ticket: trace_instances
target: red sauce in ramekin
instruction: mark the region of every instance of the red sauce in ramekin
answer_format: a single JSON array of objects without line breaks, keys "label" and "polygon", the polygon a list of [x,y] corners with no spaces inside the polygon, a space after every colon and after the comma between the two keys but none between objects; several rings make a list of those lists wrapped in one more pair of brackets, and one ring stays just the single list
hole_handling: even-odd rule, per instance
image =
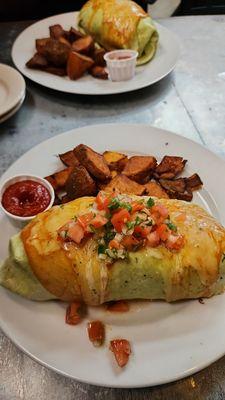
[{"label": "red sauce in ramekin", "polygon": [[51,196],[49,190],[42,184],[38,182],[31,180],[23,180],[25,181],[20,181],[13,184],[8,187],[3,194],[2,199],[2,204],[5,209],[10,213],[16,216],[25,217],[34,216],[39,213],[45,210],[49,205],[51,200]]}]

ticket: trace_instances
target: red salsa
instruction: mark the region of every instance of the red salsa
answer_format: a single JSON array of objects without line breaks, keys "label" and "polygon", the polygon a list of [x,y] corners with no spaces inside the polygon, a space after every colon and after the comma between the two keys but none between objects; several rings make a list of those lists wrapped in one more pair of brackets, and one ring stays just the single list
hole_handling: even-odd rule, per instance
[{"label": "red salsa", "polygon": [[42,184],[38,182],[31,180],[23,180],[15,183],[9,186],[5,191],[2,198],[2,204],[5,209],[12,214],[18,216],[22,217],[26,217],[33,216],[45,210],[49,205],[51,200],[51,196],[47,188]]}]

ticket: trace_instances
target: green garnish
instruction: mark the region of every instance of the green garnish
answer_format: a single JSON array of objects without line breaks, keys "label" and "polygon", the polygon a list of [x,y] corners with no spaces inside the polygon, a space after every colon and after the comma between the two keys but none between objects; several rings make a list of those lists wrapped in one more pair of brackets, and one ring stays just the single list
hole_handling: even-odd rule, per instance
[{"label": "green garnish", "polygon": [[119,199],[115,197],[116,198],[112,198],[108,206],[109,209],[112,210],[116,210],[118,207],[119,209],[120,203]]},{"label": "green garnish", "polygon": [[129,230],[134,228],[135,224],[135,222],[133,221],[128,221],[126,224],[126,225]]},{"label": "green garnish", "polygon": [[135,220],[135,226],[140,225],[142,221],[142,220],[138,215]]},{"label": "green garnish", "polygon": [[110,205],[109,203],[108,207],[111,211],[114,210],[118,209],[119,208],[124,208],[128,210],[130,212],[132,211],[132,207],[130,203],[126,202],[122,202],[117,198],[113,198],[112,200],[111,198]]},{"label": "green garnish", "polygon": [[140,225],[143,221],[142,220],[138,215],[135,220],[136,221],[128,221],[126,224],[126,225],[128,229],[128,230],[132,229],[136,226]]},{"label": "green garnish", "polygon": [[63,209],[64,208],[64,204],[59,205],[60,208]]},{"label": "green garnish", "polygon": [[167,225],[169,229],[175,232],[177,231],[177,226],[171,222],[168,222]]},{"label": "green garnish", "polygon": [[120,208],[124,208],[128,210],[130,213],[132,211],[132,207],[130,203],[121,202],[120,204]]},{"label": "green garnish", "polygon": [[150,197],[149,198],[147,201],[147,207],[151,208],[152,207],[155,205],[154,199]]},{"label": "green garnish", "polygon": [[117,233],[113,231],[109,231],[105,233],[104,237],[104,241],[107,243],[108,243],[112,240],[113,240],[116,234]]},{"label": "green garnish", "polygon": [[98,249],[98,254],[105,254],[107,247],[103,244],[99,244]]}]

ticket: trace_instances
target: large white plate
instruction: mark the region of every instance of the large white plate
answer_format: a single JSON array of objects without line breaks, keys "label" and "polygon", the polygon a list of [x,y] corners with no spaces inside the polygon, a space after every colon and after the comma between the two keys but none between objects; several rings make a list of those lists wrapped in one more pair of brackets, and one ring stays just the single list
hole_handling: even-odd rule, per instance
[{"label": "large white plate", "polygon": [[133,80],[122,82],[114,82],[97,79],[87,75],[76,81],[72,81],[65,77],[60,77],[41,71],[28,69],[25,65],[28,60],[35,54],[35,39],[49,36],[49,26],[58,23],[62,25],[64,29],[68,29],[72,26],[76,26],[78,13],[71,12],[47,18],[32,25],[22,32],[15,41],[12,50],[12,55],[13,61],[16,66],[25,76],[38,83],[49,88],[65,92],[72,93],[94,95],[101,95],[127,92],[148,86],[158,81],[171,72],[175,65],[179,56],[179,45],[177,37],[170,31],[156,23],[160,38],[159,45],[154,59],[149,63],[136,69],[136,74]]},{"label": "large white plate", "polygon": [[23,76],[15,69],[5,64],[0,64],[0,118],[3,117],[8,113],[12,111],[14,107],[16,107],[23,98],[25,94],[26,85]]},{"label": "large white plate", "polygon": [[[0,293],[0,324],[5,333],[11,338],[13,342],[34,359],[62,374],[91,384],[115,387],[137,387],[161,384],[181,378],[197,371],[213,362],[225,353],[225,295],[216,296],[205,301],[204,305],[197,301],[187,301],[170,304],[162,302],[141,302],[133,304],[129,313],[118,315],[112,315],[100,308],[90,308],[88,319],[99,318],[107,324],[106,345],[100,349],[94,348],[88,340],[86,333],[86,321],[75,327],[64,324],[65,305],[58,302],[38,303],[26,300],[1,288]],[[29,173],[44,176],[62,167],[56,156],[80,143],[88,144],[98,151],[109,149],[133,153],[154,154],[159,158],[166,154],[183,156],[189,160],[186,173],[198,172],[203,180],[204,188],[195,195],[195,201],[200,204],[225,223],[225,209],[224,205],[225,189],[223,185],[219,185],[219,172],[225,169],[225,162],[203,147],[189,140],[166,131],[143,125],[101,125],[81,128],[54,137],[33,148],[12,165],[0,180],[0,185],[6,178],[19,173]],[[132,354],[126,368],[122,370],[116,367],[112,354],[108,349],[109,340],[116,337],[124,337],[132,342]],[[1,240],[0,245],[0,260],[6,256],[8,240],[15,230],[6,218],[0,213]]]}]

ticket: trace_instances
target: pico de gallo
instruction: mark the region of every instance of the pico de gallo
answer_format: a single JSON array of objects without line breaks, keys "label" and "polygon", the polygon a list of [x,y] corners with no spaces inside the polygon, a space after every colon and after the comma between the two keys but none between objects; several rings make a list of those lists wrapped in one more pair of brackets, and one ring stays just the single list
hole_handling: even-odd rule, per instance
[{"label": "pico de gallo", "polygon": [[94,202],[90,207],[88,212],[72,219],[58,230],[58,239],[63,242],[73,242],[80,245],[84,239],[95,235],[98,244],[97,249],[99,258],[108,262],[112,262],[118,259],[126,259],[130,252],[134,252],[144,247],[150,247],[165,246],[169,251],[179,252],[184,245],[185,240],[183,235],[179,233],[176,225],[171,221],[168,210],[164,205],[155,202],[153,198],[149,197],[145,197],[141,199],[135,200],[128,196],[124,195],[110,195],[103,192],[99,192]]}]

